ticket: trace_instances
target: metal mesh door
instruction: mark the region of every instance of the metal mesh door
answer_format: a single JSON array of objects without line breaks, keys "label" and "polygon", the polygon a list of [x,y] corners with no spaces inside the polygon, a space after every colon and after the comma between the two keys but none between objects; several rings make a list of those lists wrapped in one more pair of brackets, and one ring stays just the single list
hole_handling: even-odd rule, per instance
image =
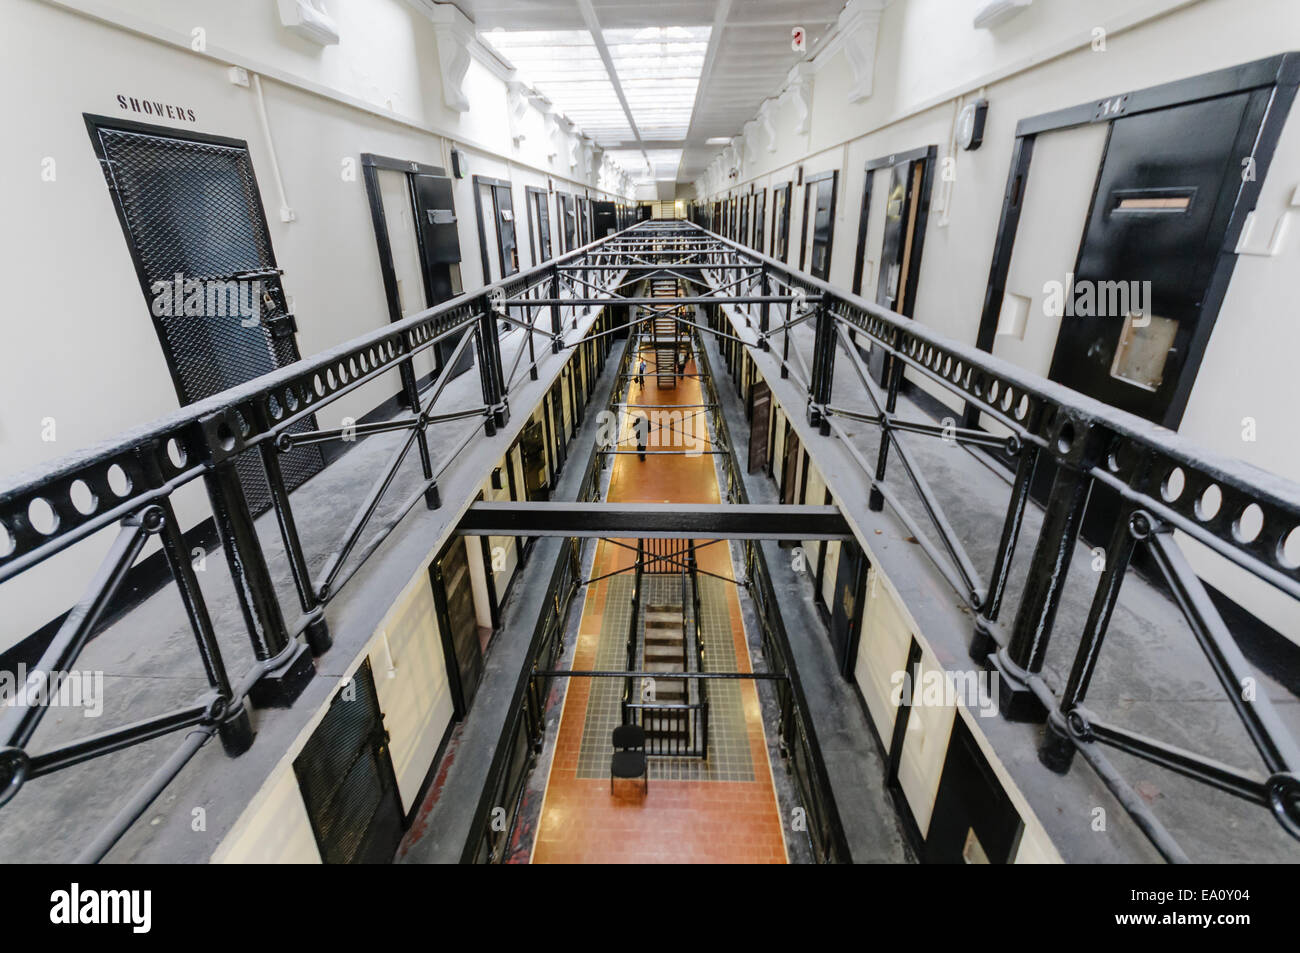
[{"label": "metal mesh door", "polygon": [[[191,404],[299,359],[292,316],[288,312],[246,146],[203,141],[135,129],[95,126],[96,142],[181,404]],[[250,507],[259,513],[271,505],[265,474],[255,454],[246,454],[236,461]],[[318,448],[308,446],[283,454],[282,466],[289,489],[299,485],[323,466]],[[315,421],[307,418],[294,428],[299,431],[316,429]]]},{"label": "metal mesh door", "polygon": [[324,863],[390,863],[401,838],[403,821],[371,668],[367,660],[334,698],[327,713],[294,762],[294,769]]}]

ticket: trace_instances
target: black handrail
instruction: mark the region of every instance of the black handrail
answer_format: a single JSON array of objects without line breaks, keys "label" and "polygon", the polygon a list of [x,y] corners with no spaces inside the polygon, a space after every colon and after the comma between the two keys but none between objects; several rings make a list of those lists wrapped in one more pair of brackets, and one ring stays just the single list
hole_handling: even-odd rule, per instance
[{"label": "black handrail", "polygon": [[[1100,750],[1105,744],[1269,808],[1287,833],[1300,840],[1300,747],[1265,693],[1242,693],[1252,671],[1219,612],[1170,535],[1177,529],[1290,598],[1300,600],[1300,484],[1200,448],[1185,437],[1045,379],[981,350],[954,342],[926,327],[703,229],[715,245],[699,275],[703,286],[753,292],[762,303],[720,303],[710,309],[711,326],[732,347],[739,344],[769,353],[806,398],[809,424],[838,443],[862,468],[872,511],[889,506],[976,617],[971,656],[998,671],[1002,712],[1013,719],[1047,721],[1039,759],[1053,771],[1066,772],[1076,751],[1089,762],[1166,860],[1186,861],[1182,848]],[[1194,633],[1264,764],[1264,773],[1241,770],[1138,733],[1117,730],[1082,705],[1124,579],[1137,551],[1144,551]],[[900,436],[901,432],[946,437],[966,446],[999,448],[1015,466],[1015,479],[990,573],[984,581]],[[1112,489],[1120,501],[1101,574],[1067,685],[1059,694],[1046,684],[1041,673],[1092,484]],[[901,419],[897,404],[905,369],[965,401],[968,421],[992,420],[1009,434],[1003,439],[973,425],[955,428]],[[1015,621],[1007,628],[999,619],[1036,466],[1042,459],[1056,468]],[[837,406],[832,399],[837,354],[842,353],[875,410],[868,415]],[[890,458],[896,458],[938,538],[931,538],[885,476]],[[872,424],[882,434],[874,461],[855,446],[845,420]],[[811,361],[791,348],[791,328],[807,321],[815,326]],[[883,379],[879,385],[861,358],[860,343],[885,357]],[[807,309],[766,296],[770,289],[807,300]]]},{"label": "black handrail", "polygon": [[[777,681],[780,718],[778,732],[780,746],[808,816],[807,831],[815,860],[824,863],[851,863],[849,847],[815,731],[808,718],[808,709],[762,548],[756,541],[748,540],[744,545],[747,588],[756,610],[769,671],[786,677]],[[696,349],[696,361],[705,367],[700,379],[708,394],[712,427],[727,449],[733,446],[705,348]],[[726,500],[735,503],[749,503],[749,498],[733,451],[720,456],[727,477]]]}]

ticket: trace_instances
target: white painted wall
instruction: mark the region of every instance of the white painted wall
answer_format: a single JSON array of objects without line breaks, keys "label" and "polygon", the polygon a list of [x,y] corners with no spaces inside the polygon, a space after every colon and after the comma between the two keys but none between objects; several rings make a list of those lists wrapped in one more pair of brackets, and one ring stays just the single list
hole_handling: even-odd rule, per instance
[{"label": "white painted wall", "polygon": [[[259,0],[0,0],[0,75],[8,88],[24,90],[9,106],[5,148],[0,153],[6,223],[0,251],[10,282],[0,390],[0,481],[151,421],[176,408],[177,400],[82,113],[157,121],[119,108],[117,94],[183,104],[196,112],[191,130],[247,140],[285,290],[297,319],[301,354],[310,355],[387,324],[388,316],[359,155],[368,152],[448,167],[453,145],[465,152],[468,177],[455,183],[465,289],[483,284],[470,176],[483,174],[512,181],[515,209],[523,209],[525,184],[607,197],[593,172],[568,164],[567,131],[549,138],[544,117],[530,106],[521,124],[525,137],[516,148],[506,121],[506,88],[500,70],[473,58],[464,85],[472,109],[459,114],[444,104],[432,24],[403,0],[334,3],[342,41],[322,49],[281,27],[274,3]],[[5,650],[77,600],[114,535],[105,531],[0,588],[0,650]],[[395,371],[338,400],[323,412],[321,427],[341,426],[342,417],[359,418],[399,389]],[[190,528],[210,514],[202,487],[195,483],[173,496],[180,522]],[[272,144],[261,130],[254,91],[228,81],[231,63],[261,74]],[[283,222],[272,170],[273,144],[295,222]],[[47,418],[56,421],[55,441],[41,439]],[[520,223],[521,260],[527,261],[527,224]],[[54,181],[43,180],[49,159],[54,163]]]},{"label": "white painted wall", "polygon": [[393,606],[368,651],[384,724],[389,734],[389,752],[394,768],[403,810],[410,811],[453,717],[453,702],[438,624],[432,586],[427,571],[416,575],[401,598]]},{"label": "white painted wall", "polygon": [[281,766],[219,846],[212,859],[213,863],[255,864],[276,863],[321,863],[320,854],[292,764],[288,763]]},{"label": "white painted wall", "polygon": [[[1038,0],[1025,12],[993,31],[974,29],[970,21],[978,0],[895,0],[882,13],[870,96],[856,104],[848,97],[855,78],[845,52],[832,42],[814,62],[807,133],[795,131],[799,108],[789,94],[774,105],[775,147],[762,139],[724,189],[708,179],[696,183],[697,200],[706,201],[790,181],[801,164],[805,175],[841,168],[830,281],[851,286],[866,160],[933,144],[940,160],[953,158],[954,182],[935,182],[914,317],[961,343],[975,340],[1018,119],[1300,48],[1300,14],[1293,0],[1151,0],[1147,2]],[[1300,273],[1300,232],[1294,224],[1300,199],[1300,114],[1293,110],[1276,154],[1180,429],[1206,449],[1300,480],[1300,418],[1293,413],[1293,362],[1300,326],[1290,319],[1295,274]],[[1031,299],[1024,339],[998,338],[993,351],[1039,373],[1047,371],[1058,321],[1041,311],[1042,284],[1064,278],[1078,245],[1101,145],[1097,127],[1039,136],[1029,179],[1029,205],[1020,224],[1009,290]],[[1300,615],[1294,604],[1205,549],[1192,545],[1188,555],[1200,575],[1284,633],[1300,642]],[[984,143],[977,151],[951,153],[951,135],[959,106],[980,95],[990,100]],[[795,187],[792,198],[790,263],[797,263],[805,188]],[[1242,440],[1244,418],[1255,419],[1257,440]],[[1105,30],[1105,50],[1092,48],[1096,29]],[[874,299],[875,274],[864,282],[864,297]],[[867,248],[878,249],[879,232],[872,232]]]}]

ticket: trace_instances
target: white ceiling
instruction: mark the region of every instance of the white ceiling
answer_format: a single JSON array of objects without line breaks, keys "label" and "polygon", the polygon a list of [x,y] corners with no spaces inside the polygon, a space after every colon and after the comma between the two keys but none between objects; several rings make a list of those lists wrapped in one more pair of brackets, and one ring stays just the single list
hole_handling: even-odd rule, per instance
[{"label": "white ceiling", "polygon": [[[651,164],[657,177],[671,176],[670,153],[682,150],[675,179],[686,184],[698,178],[720,147],[705,144],[705,139],[738,135],[764,99],[778,93],[792,65],[809,55],[790,50],[791,28],[801,26],[807,31],[808,51],[814,51],[842,9],[844,0],[457,0],[457,5],[498,48],[511,46],[508,34],[519,31],[597,31],[615,68],[615,78],[590,74],[588,67],[603,65],[598,44],[570,36],[576,80],[548,94],[557,107],[608,150],[615,151],[618,163],[635,178],[644,171],[645,161],[629,167],[627,150],[654,152]],[[625,31],[648,27],[710,27],[702,65],[691,50],[659,65],[656,76],[647,78],[646,71],[657,72],[644,58],[634,67],[624,43],[633,36]],[[702,72],[684,131],[679,119],[691,90],[690,73],[697,68]],[[644,130],[616,116],[625,103],[632,116],[645,115]],[[527,54],[517,47],[518,62],[507,48],[501,52],[527,75]],[[629,74],[616,89],[621,73]],[[592,124],[582,121],[585,109]]]}]

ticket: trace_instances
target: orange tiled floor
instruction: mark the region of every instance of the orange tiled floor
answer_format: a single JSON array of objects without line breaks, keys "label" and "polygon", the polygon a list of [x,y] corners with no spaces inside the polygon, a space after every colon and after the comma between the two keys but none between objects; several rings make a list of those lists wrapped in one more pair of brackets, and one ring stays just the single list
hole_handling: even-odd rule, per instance
[{"label": "orange tiled floor", "polygon": [[[612,796],[608,779],[577,778],[578,756],[591,684],[587,678],[569,680],[554,757],[532,854],[533,863],[602,862],[784,863],[787,859],[779,811],[771,775],[757,692],[752,681],[740,683],[755,779],[751,782],[652,780],[645,795],[639,781],[619,781]],[[614,457],[608,500],[629,502],[716,502],[720,498],[712,456],[648,455],[644,462],[632,454]],[[598,582],[589,587],[583,609],[573,667],[580,670],[593,667],[607,586]],[[649,372],[644,387],[631,387],[630,404],[699,404],[703,400],[699,383],[687,377],[674,389],[659,390]],[[599,542],[595,556],[592,577],[632,564],[635,553],[607,541]],[[699,568],[730,578],[734,575],[727,543],[702,544],[698,552]],[[728,605],[737,660],[742,671],[751,670],[736,590],[728,585]],[[696,373],[693,361],[686,373]]]}]

